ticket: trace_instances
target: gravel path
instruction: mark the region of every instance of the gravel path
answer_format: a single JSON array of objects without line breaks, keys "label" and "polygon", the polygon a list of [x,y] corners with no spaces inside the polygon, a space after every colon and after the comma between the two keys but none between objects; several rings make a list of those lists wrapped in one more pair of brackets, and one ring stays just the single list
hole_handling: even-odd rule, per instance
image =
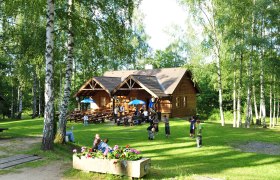
[{"label": "gravel path", "polygon": [[248,142],[245,144],[241,144],[236,146],[236,148],[242,151],[247,152],[251,152],[264,154],[275,155],[280,155],[280,144],[269,143],[265,142],[260,142],[250,141],[252,142]]},{"label": "gravel path", "polygon": [[64,169],[62,163],[58,162],[53,162],[53,163],[46,165],[48,166],[44,166],[33,168],[24,168],[20,169],[16,172],[9,173],[4,175],[0,175],[0,179],[3,180],[57,180],[62,179],[62,173]]},{"label": "gravel path", "polygon": [[[63,171],[66,169],[64,164],[58,161],[54,161],[56,162],[51,162],[51,163],[44,166],[36,167],[29,167],[18,169],[7,174],[0,175],[0,179],[3,180],[18,180],[16,179],[23,180],[59,180],[64,178],[62,178],[63,174]],[[43,138],[40,137],[36,138],[22,138],[4,139],[0,139],[0,156],[12,156],[12,155],[17,153],[18,149],[25,150],[41,142]]]}]

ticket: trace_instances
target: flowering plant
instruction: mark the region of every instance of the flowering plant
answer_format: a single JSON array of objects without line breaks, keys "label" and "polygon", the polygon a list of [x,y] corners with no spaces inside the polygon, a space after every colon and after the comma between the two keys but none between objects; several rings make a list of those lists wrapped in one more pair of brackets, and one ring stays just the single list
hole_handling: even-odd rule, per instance
[{"label": "flowering plant", "polygon": [[140,156],[140,151],[137,150],[132,148],[128,145],[125,147],[120,147],[117,145],[115,145],[113,149],[108,149],[108,148],[103,152],[98,150],[95,152],[92,151],[92,148],[82,147],[80,152],[79,154],[75,148],[73,151],[73,153],[77,155],[80,159],[82,157],[80,156],[85,156],[87,158],[101,158],[110,159],[129,160],[138,160],[142,158],[141,154]]}]

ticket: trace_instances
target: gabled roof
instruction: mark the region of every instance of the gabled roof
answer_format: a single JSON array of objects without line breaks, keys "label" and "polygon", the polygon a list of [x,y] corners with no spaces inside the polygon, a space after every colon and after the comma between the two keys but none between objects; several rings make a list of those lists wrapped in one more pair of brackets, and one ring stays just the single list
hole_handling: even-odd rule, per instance
[{"label": "gabled roof", "polygon": [[85,83],[84,84],[74,96],[74,97],[79,96],[87,96],[91,94],[90,92],[96,90],[105,90],[111,97],[111,93],[114,88],[121,83],[121,78],[119,77],[106,77],[103,76],[99,77],[94,77],[90,79]]},{"label": "gabled roof", "polygon": [[[191,73],[185,69],[183,68],[163,68],[161,69],[139,70],[134,70],[114,71],[108,71],[104,73],[104,76],[111,77],[120,77],[122,81],[128,77],[130,75],[138,75],[151,76],[155,76],[157,79],[163,90],[165,94],[173,94],[173,93],[175,89],[178,85],[180,81],[185,74],[187,72],[191,79]],[[196,86],[197,92],[199,92],[199,91]]]},{"label": "gabled roof", "polygon": [[[156,77],[156,76],[137,75],[130,75],[119,84],[112,93],[114,93],[113,94],[119,90],[131,90],[135,87],[135,83],[137,83],[139,86],[137,86],[136,85],[136,89],[140,89],[138,88],[140,85],[141,89],[142,88],[149,93],[154,97],[162,97],[169,96],[165,94],[162,87],[159,83]],[[130,80],[131,80],[135,81],[131,84]],[[124,88],[125,87],[127,88]]]}]

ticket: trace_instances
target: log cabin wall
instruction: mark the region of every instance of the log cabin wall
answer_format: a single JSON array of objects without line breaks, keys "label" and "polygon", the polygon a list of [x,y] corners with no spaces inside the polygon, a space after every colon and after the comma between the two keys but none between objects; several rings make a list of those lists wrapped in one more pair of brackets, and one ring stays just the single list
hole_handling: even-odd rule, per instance
[{"label": "log cabin wall", "polygon": [[[151,96],[147,91],[143,90],[134,90],[130,91],[130,92],[128,96],[129,100],[137,99],[142,100],[146,102],[146,108],[148,105],[149,101],[151,97]],[[129,106],[130,111],[131,110],[134,109],[133,106]],[[141,107],[141,106],[142,105],[138,106]]]},{"label": "log cabin wall", "polygon": [[162,116],[165,115],[167,115],[167,117],[171,117],[172,115],[172,110],[171,112],[172,108],[172,100],[171,102],[170,98],[168,99],[160,100],[159,111],[161,112]]},{"label": "log cabin wall", "polygon": [[94,99],[99,108],[99,110],[107,109],[112,108],[112,104],[111,99],[108,93],[104,90],[105,91],[98,91],[98,93],[96,93],[93,97],[92,95],[93,101]]},{"label": "log cabin wall", "polygon": [[172,117],[182,117],[191,116],[196,114],[196,91],[193,85],[192,80],[187,76],[189,75],[185,74],[176,88],[173,94],[172,99]]}]

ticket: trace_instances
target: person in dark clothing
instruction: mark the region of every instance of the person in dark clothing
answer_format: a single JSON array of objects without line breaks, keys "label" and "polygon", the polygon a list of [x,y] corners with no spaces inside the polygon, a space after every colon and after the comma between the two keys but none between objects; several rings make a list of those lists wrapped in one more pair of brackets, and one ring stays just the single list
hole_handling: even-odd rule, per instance
[{"label": "person in dark clothing", "polygon": [[194,115],[190,120],[190,137],[194,138],[195,134],[195,126],[196,120]]},{"label": "person in dark clothing", "polygon": [[163,120],[165,124],[165,132],[167,139],[170,135],[170,128],[169,121],[166,115],[164,115]]},{"label": "person in dark clothing", "polygon": [[147,129],[148,133],[148,139],[150,140],[154,140],[154,134],[155,130],[154,125],[150,125]]}]

